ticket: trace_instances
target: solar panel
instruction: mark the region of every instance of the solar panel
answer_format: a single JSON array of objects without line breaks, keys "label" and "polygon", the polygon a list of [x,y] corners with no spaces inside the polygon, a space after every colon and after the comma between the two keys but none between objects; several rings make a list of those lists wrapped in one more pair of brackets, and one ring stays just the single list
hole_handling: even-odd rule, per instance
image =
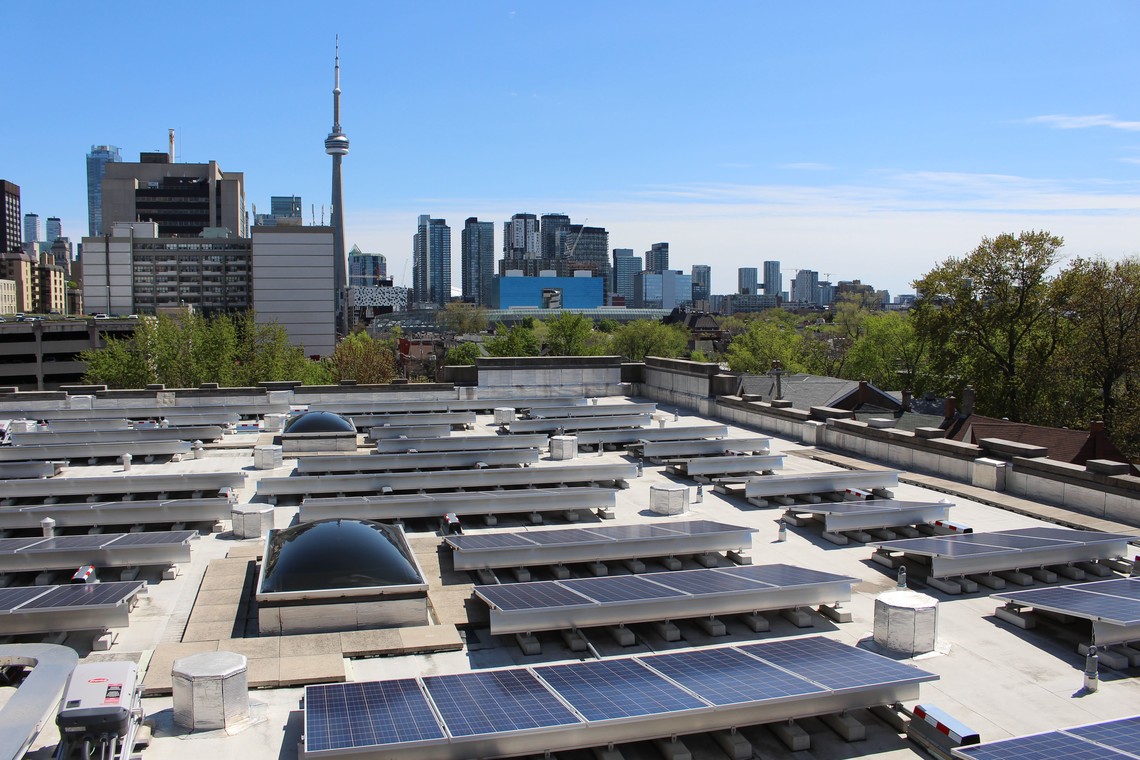
[{"label": "solar panel", "polygon": [[[1008,552],[998,547],[977,545],[969,543],[947,541],[942,538],[925,537],[895,541],[878,542],[876,545],[884,549],[909,553],[936,556],[970,556],[992,554],[1002,554]],[[966,534],[970,535],[983,535],[981,534]]]},{"label": "solar panel", "polygon": [[653,573],[641,577],[646,579],[689,594],[724,593],[738,591],[754,591],[765,588],[772,588],[772,585],[740,576],[708,570],[689,570],[675,572]]},{"label": "solar panel", "polygon": [[979,533],[951,535],[940,537],[939,540],[956,545],[963,544],[1021,550],[1063,545],[1065,542],[1054,539],[1033,536],[1015,535],[997,532],[990,533]]},{"label": "solar panel", "polygon": [[504,611],[589,605],[594,602],[554,582],[540,581],[537,582],[476,586],[477,593],[496,607]]},{"label": "solar panel", "polygon": [[525,534],[527,539],[539,545],[550,545],[576,543],[597,543],[611,540],[585,529],[571,528],[555,530],[537,531]]},{"label": "solar panel", "polygon": [[927,680],[927,674],[911,666],[822,637],[809,637],[741,646],[740,650],[759,657],[772,664],[790,670],[828,689],[846,689],[877,684],[907,681],[918,679]]},{"label": "solar panel", "polygon": [[317,751],[438,739],[444,738],[444,733],[415,679],[401,679],[392,681],[333,684],[308,687],[305,699],[305,733],[306,751]]},{"label": "solar panel", "polygon": [[95,535],[59,536],[53,538],[45,539],[33,548],[34,551],[73,550],[99,548],[114,540],[114,535],[95,534]]},{"label": "solar panel", "polygon": [[1110,594],[1114,596],[1130,599],[1140,600],[1140,578],[1117,578],[1110,580],[1090,582],[1081,584],[1079,588],[1083,591],[1094,593]]},{"label": "solar panel", "polygon": [[900,511],[898,506],[891,505],[882,501],[872,500],[868,501],[861,501],[830,503],[811,505],[797,505],[791,508],[792,511],[797,512],[827,514],[863,514]]},{"label": "solar panel", "polygon": [[658,584],[646,581],[640,576],[615,576],[562,581],[558,584],[597,601],[605,603],[635,601],[685,596],[682,592],[667,588]]},{"label": "solar panel", "polygon": [[703,702],[632,659],[584,662],[535,668],[534,672],[553,687],[558,693],[589,721],[598,721],[681,711],[706,707]]},{"label": "solar panel", "polygon": [[1069,529],[1063,528],[1041,526],[1004,531],[1000,532],[1008,535],[1020,535],[1054,539],[1052,540],[1073,541],[1085,543],[1092,542],[1120,540],[1120,535],[1098,531]]},{"label": "solar panel", "polygon": [[113,547],[167,544],[179,544],[198,536],[198,532],[190,529],[185,531],[167,531],[121,534],[113,543]]},{"label": "solar panel", "polygon": [[672,526],[665,526],[658,524],[634,524],[632,525],[624,525],[597,527],[590,528],[589,532],[614,540],[667,537],[678,535],[678,531],[673,530]]},{"label": "solar panel", "polygon": [[518,534],[506,533],[499,533],[495,534],[471,535],[460,535],[448,536],[445,540],[454,547],[460,550],[473,550],[506,548],[523,546],[532,547],[535,543]]},{"label": "solar panel", "polygon": [[0,614],[6,613],[39,596],[45,594],[51,587],[38,586],[40,587],[28,587],[0,588]]},{"label": "solar panel", "polygon": [[639,658],[644,663],[706,700],[717,705],[726,705],[823,692],[823,688],[731,648],[720,648],[670,653]]},{"label": "solar panel", "polygon": [[146,583],[130,581],[98,584],[78,584],[52,587],[48,593],[22,605],[20,611],[35,609],[52,609],[107,605],[120,602],[136,591],[144,587]]},{"label": "solar panel", "polygon": [[783,564],[751,565],[728,568],[719,568],[717,572],[746,578],[775,586],[784,587],[839,581],[845,581],[858,582],[855,578]]},{"label": "solar panel", "polygon": [[1063,587],[1036,589],[1024,592],[1011,592],[995,596],[995,598],[1011,600],[1019,604],[1062,612],[1092,619],[1101,619],[1123,625],[1140,625],[1140,600],[1085,591],[1083,587]]},{"label": "solar panel", "polygon": [[684,522],[670,523],[662,526],[668,530],[687,535],[702,535],[714,533],[747,531],[756,532],[751,528],[731,525],[705,520],[694,520]]},{"label": "solar panel", "polygon": [[577,724],[582,721],[568,709],[529,672],[517,669],[425,677],[423,681],[446,724],[452,736],[468,736],[543,727]]},{"label": "solar panel", "polygon": [[26,548],[45,541],[44,537],[40,536],[39,537],[11,538],[0,539],[0,554],[14,553]]},{"label": "solar panel", "polygon": [[1073,728],[1065,729],[1065,733],[1125,752],[1140,755],[1140,715],[1126,718]]},{"label": "solar panel", "polygon": [[977,760],[1055,760],[1060,757],[1069,760],[1114,760],[1134,757],[1135,756],[1087,742],[1063,732],[1051,732],[1049,733],[1022,737],[955,749],[959,755]]}]

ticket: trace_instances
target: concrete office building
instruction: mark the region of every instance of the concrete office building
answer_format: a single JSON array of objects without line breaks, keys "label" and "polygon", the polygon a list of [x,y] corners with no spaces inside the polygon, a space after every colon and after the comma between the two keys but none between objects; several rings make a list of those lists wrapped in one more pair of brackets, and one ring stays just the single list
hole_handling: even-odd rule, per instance
[{"label": "concrete office building", "polygon": [[249,237],[244,191],[244,175],[239,172],[223,172],[215,161],[194,164],[172,163],[168,153],[142,153],[138,163],[110,162],[106,164],[102,187],[102,217],[105,230],[117,222],[157,222],[159,237],[197,237],[207,228],[223,228],[240,237]]},{"label": "concrete office building", "polygon": [[669,269],[669,244],[665,242],[652,244],[651,249],[645,253],[645,271],[657,274],[660,274]]},{"label": "concrete office building", "polygon": [[35,278],[34,271],[36,264],[35,260],[27,253],[20,251],[5,251],[0,253],[0,279],[8,280],[14,282],[15,300],[14,312],[35,313]]},{"label": "concrete office building", "polygon": [[691,266],[692,290],[692,299],[694,307],[708,312],[711,293],[711,265],[697,264]]},{"label": "concrete office building", "polygon": [[763,264],[763,294],[779,297],[782,292],[782,279],[779,261],[765,261]]},{"label": "concrete office building", "polygon": [[3,195],[3,217],[0,221],[0,252],[21,251],[21,243],[20,190],[19,186],[5,180],[0,180],[0,189]]},{"label": "concrete office building", "polygon": [[17,299],[16,282],[9,279],[0,279],[0,315],[10,315],[18,312]]},{"label": "concrete office building", "polygon": [[416,308],[432,305],[442,307],[451,300],[451,247],[450,228],[444,219],[434,219],[427,215],[421,215],[418,220],[417,231],[413,239],[413,300]]},{"label": "concrete office building", "polygon": [[737,294],[746,295],[755,295],[758,290],[758,270],[754,267],[744,267],[738,269],[738,283]]},{"label": "concrete office building", "polygon": [[613,274],[612,293],[625,299],[627,303],[632,304],[634,297],[634,276],[642,270],[642,258],[634,255],[633,249],[613,249]]},{"label": "concrete office building", "polygon": [[207,230],[205,235],[193,238],[160,236],[155,222],[123,223],[112,224],[108,236],[84,238],[83,286],[85,307],[89,312],[113,315],[156,314],[163,310],[189,305],[206,314],[244,310],[250,308],[251,244],[250,239],[224,235],[224,230]]},{"label": "concrete office building", "polygon": [[659,273],[653,273],[646,270],[635,275],[635,291],[634,308],[671,309],[681,306],[688,306],[692,304],[692,277],[678,270],[669,270]]},{"label": "concrete office building", "polygon": [[298,227],[256,227],[253,233],[251,262],[252,302],[257,322],[263,324],[276,322],[284,326],[292,343],[303,347],[307,355],[329,356],[334,350],[337,338],[335,277],[334,272],[334,233],[331,227],[312,226]]},{"label": "concrete office building", "polygon": [[114,146],[106,145],[93,145],[86,158],[88,209],[88,217],[89,223],[88,236],[94,237],[103,236],[103,228],[102,185],[107,164],[121,161],[120,149]]},{"label": "concrete office building", "polygon": [[465,222],[461,237],[462,297],[464,302],[486,306],[491,302],[494,271],[494,226],[492,222],[481,222],[475,217],[469,217]]}]

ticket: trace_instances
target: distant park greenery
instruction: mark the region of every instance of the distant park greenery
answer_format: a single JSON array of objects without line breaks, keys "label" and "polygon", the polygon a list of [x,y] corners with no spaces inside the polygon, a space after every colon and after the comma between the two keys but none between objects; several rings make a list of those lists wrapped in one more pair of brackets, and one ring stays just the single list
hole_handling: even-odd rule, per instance
[{"label": "distant park greenery", "polygon": [[725,320],[722,326],[732,337],[723,357],[732,370],[767,374],[774,360],[782,361],[784,370],[870,381],[882,389],[959,395],[969,384],[975,389],[977,413],[1040,425],[1086,429],[1092,421],[1103,420],[1113,442],[1133,458],[1140,456],[1140,259],[1075,258],[1059,269],[1063,240],[1045,231],[987,237],[965,256],[947,258],[913,283],[920,297],[909,314],[879,311],[853,298],[842,299],[827,315],[797,316],[777,310]]}]

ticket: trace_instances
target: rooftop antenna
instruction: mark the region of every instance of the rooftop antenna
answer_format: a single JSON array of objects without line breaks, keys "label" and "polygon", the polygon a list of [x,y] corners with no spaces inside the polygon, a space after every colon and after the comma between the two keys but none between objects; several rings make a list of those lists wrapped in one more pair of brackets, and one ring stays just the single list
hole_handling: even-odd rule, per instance
[{"label": "rooftop antenna", "polygon": [[325,226],[325,206],[326,205],[322,204],[321,226]]},{"label": "rooftop antenna", "polygon": [[168,129],[169,151],[169,163],[176,163],[175,154],[175,130],[171,128]]},{"label": "rooftop antenna", "polygon": [[311,222],[312,226],[316,226],[315,207],[315,203],[311,205]]}]

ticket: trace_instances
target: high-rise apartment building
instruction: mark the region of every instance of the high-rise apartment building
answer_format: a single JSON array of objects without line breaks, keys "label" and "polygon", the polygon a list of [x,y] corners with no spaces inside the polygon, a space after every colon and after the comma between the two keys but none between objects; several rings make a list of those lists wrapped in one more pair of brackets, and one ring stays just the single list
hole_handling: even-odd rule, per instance
[{"label": "high-rise apartment building", "polygon": [[780,265],[780,261],[765,261],[763,264],[763,294],[780,297],[782,290],[782,279]]},{"label": "high-rise apartment building", "polygon": [[451,246],[450,229],[444,219],[434,219],[427,215],[421,215],[418,220],[417,231],[413,240],[413,299],[416,305],[432,305],[441,307],[450,301],[451,293]]},{"label": "high-rise apartment building", "polygon": [[487,307],[491,301],[494,270],[494,226],[492,222],[481,222],[475,217],[469,217],[465,222],[461,238],[462,296],[465,302]]},{"label": "high-rise apartment building", "polygon": [[793,302],[810,305],[821,305],[821,297],[819,285],[819,272],[802,268],[796,275],[792,282],[791,298]]},{"label": "high-rise apartment building", "polygon": [[86,158],[87,170],[88,213],[89,223],[88,235],[92,237],[102,236],[103,232],[103,225],[102,186],[107,163],[121,162],[120,148],[114,146],[106,145],[93,145]]},{"label": "high-rise apartment building", "polygon": [[40,230],[40,218],[38,214],[32,213],[25,213],[23,219],[23,241],[25,244],[34,243],[41,241]]},{"label": "high-rise apartment building", "polygon": [[652,244],[651,249],[645,253],[645,271],[659,274],[669,269],[669,244],[665,242]]},{"label": "high-rise apartment building", "polygon": [[757,294],[758,282],[758,269],[753,267],[738,268],[738,286],[737,293],[743,295],[753,295]]},{"label": "high-rise apartment building", "polygon": [[681,306],[689,306],[692,302],[692,277],[678,270],[669,270],[659,273],[653,273],[646,270],[635,275],[635,290],[634,307],[639,308],[671,309]]},{"label": "high-rise apartment building", "polygon": [[63,237],[61,219],[58,217],[48,217],[46,221],[46,237],[43,239],[50,244]]},{"label": "high-rise apartment building", "polygon": [[509,222],[504,222],[504,232],[503,249],[504,259],[521,260],[541,258],[541,244],[539,220],[534,214],[522,213],[515,213]]},{"label": "high-rise apartment building", "polygon": [[551,213],[542,215],[540,222],[541,245],[540,249],[542,259],[558,259],[561,254],[560,246],[564,245],[565,230],[571,225],[570,216],[560,213]]},{"label": "high-rise apartment building", "polygon": [[708,310],[711,293],[711,265],[697,264],[691,266],[692,294],[692,299],[694,306],[701,309]]},{"label": "high-rise apartment building", "polygon": [[21,209],[20,190],[19,186],[5,180],[0,180],[0,189],[3,195],[3,217],[0,221],[0,253],[21,250]]},{"label": "high-rise apartment building", "polygon": [[355,244],[348,254],[348,287],[378,287],[387,276],[386,267],[386,259],[382,254],[363,253]]},{"label": "high-rise apartment building", "polygon": [[215,161],[193,164],[171,162],[168,153],[142,153],[139,162],[107,162],[102,183],[102,225],[107,230],[116,222],[157,222],[160,237],[198,237],[205,229],[223,227],[239,237],[248,237],[249,233],[245,207],[244,174],[239,172],[223,172]]},{"label": "high-rise apartment building", "polygon": [[634,255],[633,249],[613,249],[613,271],[612,294],[624,297],[626,305],[632,305],[635,296],[634,283],[634,276],[642,270],[642,258]]},{"label": "high-rise apartment building", "polygon": [[596,277],[604,278],[604,303],[608,303],[611,279],[610,253],[608,231],[604,228],[572,224],[565,230],[564,237],[566,241],[564,256],[558,263],[558,275],[563,276],[574,276],[575,271],[590,271]]}]

